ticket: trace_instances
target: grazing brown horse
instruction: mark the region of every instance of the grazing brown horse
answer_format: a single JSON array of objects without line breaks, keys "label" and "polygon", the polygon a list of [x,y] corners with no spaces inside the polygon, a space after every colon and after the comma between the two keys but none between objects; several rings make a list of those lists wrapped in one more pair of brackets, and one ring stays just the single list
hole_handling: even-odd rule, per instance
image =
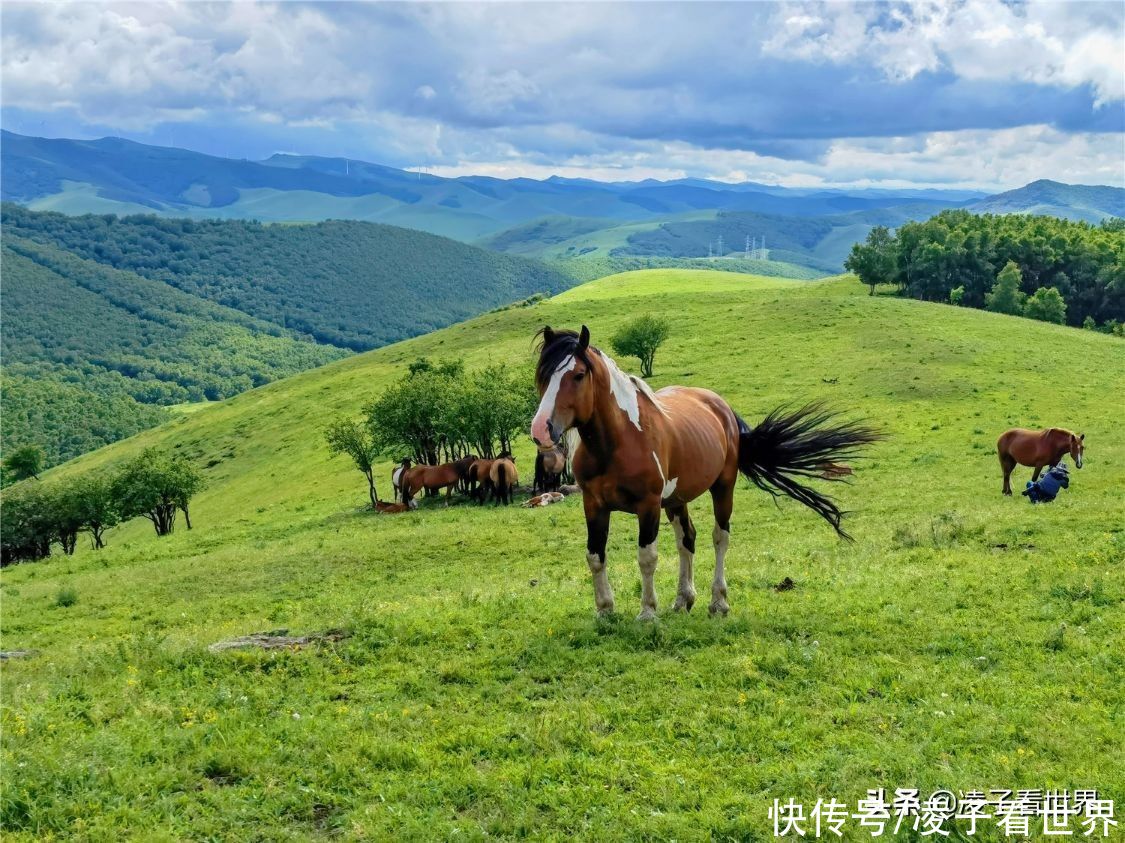
[{"label": "grazing brown horse", "polygon": [[496,503],[510,504],[512,500],[512,491],[518,482],[518,475],[513,457],[506,453],[499,458],[493,461],[489,469],[489,478],[493,494],[493,498]]},{"label": "grazing brown horse", "polygon": [[445,487],[447,503],[455,485],[460,481],[465,479],[470,467],[478,458],[474,455],[469,455],[456,461],[435,466],[420,465],[404,470],[400,478],[403,502],[407,503],[423,488],[432,493]]},{"label": "grazing brown horse", "polygon": [[600,614],[614,611],[614,597],[606,572],[606,546],[612,510],[636,514],[639,522],[638,559],[642,583],[640,620],[654,619],[657,608],[654,580],[661,509],[674,526],[681,566],[675,610],[690,610],[694,602],[693,562],[696,532],[686,505],[706,492],[711,494],[715,523],[712,535],[716,556],[710,612],[725,615],[729,610],[724,570],[736,482],[739,472],[773,496],[783,493],[809,506],[846,537],[840,525],[842,513],[831,499],[797,481],[805,477],[841,478],[843,466],[836,463],[879,438],[878,433],[857,424],[828,424],[835,416],[815,406],[787,412],[776,410],[751,429],[722,398],[710,390],[672,386],[654,393],[641,379],[624,374],[609,357],[590,344],[589,330],[583,325],[581,333],[543,328],[536,377],[541,402],[531,425],[531,436],[541,448],[548,448],[570,428],[577,428],[581,443],[573,454],[573,471],[582,491],[588,535],[587,562],[593,576],[596,607]]},{"label": "grazing brown horse", "polygon": [[1017,464],[1034,467],[1032,482],[1037,481],[1044,467],[1054,467],[1069,452],[1078,469],[1083,467],[1084,434],[1075,434],[1069,430],[1054,428],[1042,431],[1035,431],[1014,427],[1002,434],[997,441],[997,450],[1003,473],[1002,494],[1011,496],[1010,476]]}]

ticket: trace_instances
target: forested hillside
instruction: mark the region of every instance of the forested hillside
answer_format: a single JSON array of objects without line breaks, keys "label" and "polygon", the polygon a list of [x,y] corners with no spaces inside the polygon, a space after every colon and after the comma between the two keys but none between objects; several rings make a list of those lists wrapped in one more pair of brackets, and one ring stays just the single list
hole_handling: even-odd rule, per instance
[{"label": "forested hillside", "polygon": [[568,276],[537,261],[494,253],[418,231],[355,221],[333,221],[310,225],[263,225],[255,222],[99,216],[68,217],[60,214],[31,212],[16,205],[4,205],[4,229],[37,242],[54,244],[80,257],[137,274],[335,346],[364,350],[442,327],[485,310],[539,292],[557,293],[573,284]]},{"label": "forested hillside", "polygon": [[52,245],[31,241],[5,228],[2,253],[4,305],[2,345],[5,368],[3,430],[5,448],[31,443],[43,448],[50,464],[139,431],[168,417],[158,405],[223,398],[346,355],[347,351],[317,343],[239,312],[184,293],[165,284],[78,257]]},{"label": "forested hillside", "polygon": [[359,222],[335,222],[306,226],[264,226],[257,223],[171,220],[152,217],[70,217],[3,205],[4,379],[3,441],[6,448],[31,443],[44,449],[49,465],[128,435],[168,418],[163,405],[223,398],[346,355],[349,349],[365,349],[426,332],[501,304],[572,286],[571,276],[535,261],[493,253],[423,233]]}]

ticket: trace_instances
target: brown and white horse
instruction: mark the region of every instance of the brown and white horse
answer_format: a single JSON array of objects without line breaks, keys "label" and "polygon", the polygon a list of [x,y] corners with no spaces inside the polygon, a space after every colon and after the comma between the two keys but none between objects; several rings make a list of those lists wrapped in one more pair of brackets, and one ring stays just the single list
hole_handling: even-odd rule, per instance
[{"label": "brown and white horse", "polygon": [[1083,465],[1084,443],[1084,434],[1075,434],[1069,430],[1054,428],[1042,431],[1015,428],[1007,431],[1000,436],[997,443],[997,450],[1003,473],[1002,494],[1011,496],[1010,476],[1017,463],[1034,468],[1032,483],[1038,479],[1043,468],[1048,466],[1053,467],[1069,452],[1077,468],[1081,469]]},{"label": "brown and white horse", "polygon": [[842,513],[830,498],[796,481],[800,477],[842,478],[847,467],[835,464],[880,437],[876,432],[857,424],[829,424],[835,415],[813,406],[790,412],[775,411],[752,430],[721,397],[709,390],[674,386],[654,392],[643,381],[622,372],[613,360],[591,345],[589,331],[584,325],[580,333],[543,328],[536,378],[541,400],[530,431],[539,448],[550,448],[569,428],[577,428],[581,442],[573,456],[573,472],[582,491],[588,536],[587,562],[593,576],[596,608],[600,614],[614,611],[614,597],[606,572],[606,548],[611,511],[635,513],[639,520],[638,563],[642,580],[641,621],[655,618],[657,607],[654,580],[661,509],[668,515],[676,536],[681,568],[675,610],[690,610],[694,602],[693,563],[696,532],[686,505],[706,492],[711,494],[715,523],[712,535],[716,556],[710,610],[712,614],[729,612],[723,562],[728,548],[734,492],[739,472],[773,496],[783,493],[811,507],[845,537],[840,525]]}]

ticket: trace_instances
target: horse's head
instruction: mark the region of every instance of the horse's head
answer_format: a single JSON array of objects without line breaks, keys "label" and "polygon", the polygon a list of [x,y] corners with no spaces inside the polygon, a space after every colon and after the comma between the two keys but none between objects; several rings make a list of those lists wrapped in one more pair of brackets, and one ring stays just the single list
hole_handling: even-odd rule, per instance
[{"label": "horse's head", "polygon": [[531,425],[531,435],[541,450],[552,449],[565,431],[590,419],[594,415],[595,403],[593,378],[588,376],[595,369],[590,354],[590,335],[587,327],[583,325],[580,333],[568,330],[553,330],[546,326],[541,331],[540,355],[536,371],[536,382],[541,401]]},{"label": "horse's head", "polygon": [[1084,443],[1084,434],[1075,435],[1071,432],[1069,447],[1071,456],[1074,460],[1077,468],[1081,469],[1083,465]]}]

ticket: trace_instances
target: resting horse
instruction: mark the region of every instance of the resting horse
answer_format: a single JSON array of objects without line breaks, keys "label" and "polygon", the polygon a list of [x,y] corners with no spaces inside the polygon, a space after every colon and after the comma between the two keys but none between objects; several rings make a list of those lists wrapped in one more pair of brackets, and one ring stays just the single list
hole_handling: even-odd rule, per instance
[{"label": "resting horse", "polygon": [[[739,472],[773,496],[783,493],[809,506],[846,537],[840,525],[842,513],[830,498],[796,481],[801,477],[843,478],[843,466],[836,463],[879,438],[875,431],[857,424],[829,424],[834,415],[813,406],[787,413],[776,410],[752,430],[719,395],[704,389],[671,386],[654,393],[642,380],[624,374],[610,358],[591,345],[589,331],[584,325],[580,333],[543,328],[536,378],[541,399],[530,433],[541,449],[550,448],[569,428],[577,428],[581,442],[573,455],[573,471],[582,491],[588,536],[587,562],[593,576],[596,607],[600,614],[614,611],[614,598],[606,572],[606,546],[612,510],[636,514],[639,522],[638,559],[642,583],[640,620],[654,619],[657,607],[654,580],[661,509],[665,511],[675,532],[681,564],[675,610],[690,610],[694,602],[693,563],[696,532],[687,510],[687,503],[710,491],[716,523],[712,534],[716,557],[710,613],[728,613],[724,561],[728,547],[735,486]],[[826,463],[838,470],[825,471]]]},{"label": "resting horse", "polygon": [[1032,482],[1037,481],[1043,468],[1049,466],[1054,468],[1069,451],[1078,469],[1082,469],[1084,449],[1084,434],[1077,435],[1066,429],[1052,428],[1040,432],[1019,428],[1012,428],[998,438],[997,449],[1003,473],[1002,494],[1011,495],[1010,477],[1017,464],[1034,467]]},{"label": "resting horse", "polygon": [[469,468],[478,458],[474,455],[469,455],[456,461],[435,466],[419,465],[404,470],[400,478],[403,502],[408,503],[418,491],[424,488],[427,492],[434,493],[445,487],[447,503],[450,498],[454,487],[458,482],[466,478]]}]

